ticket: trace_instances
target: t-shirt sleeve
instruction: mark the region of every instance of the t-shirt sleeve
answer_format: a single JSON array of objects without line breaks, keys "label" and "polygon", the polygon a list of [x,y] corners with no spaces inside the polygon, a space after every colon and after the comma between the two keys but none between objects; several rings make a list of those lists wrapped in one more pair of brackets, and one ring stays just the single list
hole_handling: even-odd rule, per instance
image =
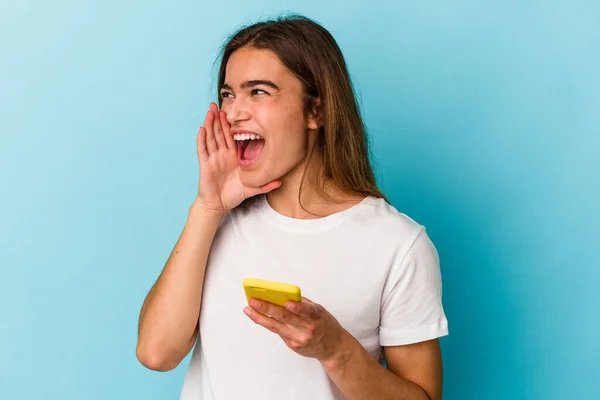
[{"label": "t-shirt sleeve", "polygon": [[404,345],[434,339],[448,334],[448,325],[442,304],[442,285],[438,252],[426,232],[424,227],[421,227],[410,247],[401,254],[393,262],[384,287],[382,299],[379,337],[381,346]]}]

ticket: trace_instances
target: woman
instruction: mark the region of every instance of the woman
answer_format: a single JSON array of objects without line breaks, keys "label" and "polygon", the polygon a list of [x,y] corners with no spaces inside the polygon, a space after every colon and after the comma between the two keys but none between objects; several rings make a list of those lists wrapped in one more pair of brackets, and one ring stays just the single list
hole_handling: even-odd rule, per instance
[{"label": "woman", "polygon": [[[342,53],[328,31],[308,18],[293,16],[252,25],[235,33],[224,48],[219,75],[219,107],[212,102],[197,140],[200,174],[198,194],[190,208],[186,225],[161,274],[145,300],[140,315],[137,355],[143,366],[160,371],[172,370],[195,347],[181,394],[181,400],[238,399],[440,399],[442,383],[441,358],[438,338],[447,334],[447,324],[441,301],[441,283],[437,253],[423,227],[389,205],[377,186],[369,161],[366,136]],[[253,300],[248,307],[241,283],[246,276],[296,284],[308,298],[281,306]]]}]

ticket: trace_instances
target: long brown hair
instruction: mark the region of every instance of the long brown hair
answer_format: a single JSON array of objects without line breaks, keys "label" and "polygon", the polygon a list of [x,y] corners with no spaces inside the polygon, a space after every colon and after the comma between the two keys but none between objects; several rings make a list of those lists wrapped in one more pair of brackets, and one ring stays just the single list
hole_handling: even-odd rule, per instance
[{"label": "long brown hair", "polygon": [[[233,52],[244,47],[269,50],[275,53],[281,61],[302,83],[304,92],[304,116],[317,116],[322,123],[317,138],[309,154],[309,162],[315,151],[319,152],[323,163],[322,176],[317,177],[319,194],[330,200],[334,200],[324,192],[324,181],[328,180],[348,194],[359,195],[369,195],[386,199],[378,187],[369,158],[368,139],[353,87],[342,52],[331,34],[315,21],[301,15],[293,14],[268,20],[244,27],[231,35],[222,48],[217,90],[220,90],[225,80],[226,65]],[[219,109],[222,104],[222,98],[218,95]],[[303,185],[306,177],[306,169],[302,179]]]}]

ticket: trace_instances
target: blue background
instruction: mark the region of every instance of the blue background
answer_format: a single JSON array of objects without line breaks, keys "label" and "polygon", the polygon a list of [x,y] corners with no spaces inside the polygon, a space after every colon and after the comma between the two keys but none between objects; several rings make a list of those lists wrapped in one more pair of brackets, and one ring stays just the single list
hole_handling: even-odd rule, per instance
[{"label": "blue background", "polygon": [[0,398],[61,400],[177,399],[189,358],[170,374],[145,370],[135,359],[137,317],[142,302],[178,238],[197,188],[196,134],[213,93],[215,56],[226,35],[237,27],[282,10],[297,11],[316,19],[332,32],[346,55],[372,138],[378,177],[395,206],[427,227],[441,255],[445,306],[452,332],[443,341],[446,399],[600,399],[600,295],[599,217],[600,191],[600,4],[595,1],[534,2],[428,1],[247,1],[210,2],[188,1],[2,1],[0,8],[0,311]]}]

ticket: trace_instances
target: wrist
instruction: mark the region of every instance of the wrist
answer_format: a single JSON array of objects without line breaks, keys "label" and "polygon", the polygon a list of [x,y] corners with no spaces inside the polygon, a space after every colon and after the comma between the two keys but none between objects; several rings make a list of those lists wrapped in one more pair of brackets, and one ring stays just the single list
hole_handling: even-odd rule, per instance
[{"label": "wrist", "polygon": [[220,210],[216,210],[208,208],[197,199],[192,203],[189,211],[190,215],[198,215],[205,219],[213,220],[219,222],[225,215],[227,211]]},{"label": "wrist", "polygon": [[323,367],[329,372],[340,371],[355,358],[362,348],[359,342],[348,332],[345,329],[343,335],[338,345],[329,357],[320,360]]}]

